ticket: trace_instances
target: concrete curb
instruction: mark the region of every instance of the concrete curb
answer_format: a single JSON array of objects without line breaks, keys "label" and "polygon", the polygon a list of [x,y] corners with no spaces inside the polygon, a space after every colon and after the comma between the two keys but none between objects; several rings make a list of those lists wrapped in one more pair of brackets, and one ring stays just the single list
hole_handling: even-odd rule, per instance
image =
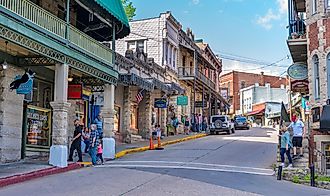
[{"label": "concrete curb", "polygon": [[[207,134],[196,134],[198,135],[189,136],[184,138],[168,141],[162,143],[162,146],[164,146],[178,143],[190,140],[201,138],[207,136]],[[116,153],[116,159],[119,158],[120,158],[128,154],[132,154],[134,153],[141,152],[149,150],[149,146],[143,146],[145,147],[141,147],[132,149],[124,150],[120,152]],[[155,148],[159,145],[155,144],[154,146]]]},{"label": "concrete curb", "polygon": [[66,167],[65,168],[53,167],[48,168],[34,171],[27,173],[11,176],[3,178],[0,178],[0,188],[3,187],[13,184],[19,183],[34,179],[39,178],[45,176],[62,173],[68,171],[78,169],[83,167],[79,164],[75,163],[71,163]]}]

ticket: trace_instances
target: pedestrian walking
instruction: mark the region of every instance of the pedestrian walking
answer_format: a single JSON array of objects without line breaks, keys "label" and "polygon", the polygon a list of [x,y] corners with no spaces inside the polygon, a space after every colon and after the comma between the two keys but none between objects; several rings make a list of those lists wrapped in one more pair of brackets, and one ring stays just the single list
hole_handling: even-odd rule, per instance
[{"label": "pedestrian walking", "polygon": [[174,117],[172,119],[172,125],[174,128],[175,136],[177,134],[177,130],[179,123],[178,119],[174,114]]},{"label": "pedestrian walking", "polygon": [[281,131],[281,145],[280,149],[281,163],[282,166],[285,166],[285,159],[284,155],[286,154],[287,157],[289,161],[289,163],[288,167],[291,168],[293,167],[292,162],[291,154],[290,153],[290,149],[293,147],[290,136],[290,131],[289,133],[288,128],[284,127],[283,127]]},{"label": "pedestrian walking", "polygon": [[195,114],[195,132],[198,132],[199,128],[199,121],[198,114]]},{"label": "pedestrian walking", "polygon": [[191,131],[194,132],[195,132],[195,126],[196,120],[195,122],[195,117],[194,113],[192,113],[190,121],[191,121]]},{"label": "pedestrian walking", "polygon": [[103,119],[101,115],[102,114],[97,114],[99,115],[95,118],[94,123],[95,125],[96,123],[98,133],[100,138],[103,138]]},{"label": "pedestrian walking", "polygon": [[[293,137],[292,141],[293,145],[293,159],[300,158],[298,157],[303,157],[303,151],[302,142],[304,135],[305,137],[305,132],[304,123],[299,119],[298,119],[296,115],[293,115],[292,117],[292,121],[288,128],[292,128],[293,132]],[[298,156],[297,153],[297,148],[301,149],[300,150],[300,155]]]},{"label": "pedestrian walking", "polygon": [[203,122],[202,131],[206,132],[208,125],[208,120],[206,116],[203,118]]},{"label": "pedestrian walking", "polygon": [[189,134],[190,120],[186,114],[185,119],[184,126],[184,130],[186,135],[190,135]]},{"label": "pedestrian walking", "polygon": [[103,151],[102,140],[101,140],[98,145],[97,150],[97,159],[100,160],[102,165],[104,164],[103,155]]},{"label": "pedestrian walking", "polygon": [[86,126],[82,135],[83,139],[84,144],[85,142],[85,147],[84,152],[87,153],[88,153],[88,151],[90,144],[90,129],[87,127]]},{"label": "pedestrian walking", "polygon": [[73,161],[73,156],[74,150],[76,150],[78,154],[79,159],[78,162],[82,162],[84,160],[82,160],[81,143],[82,129],[80,125],[80,123],[78,119],[77,118],[74,122],[75,129],[74,133],[73,138],[71,141],[70,152],[68,161]]},{"label": "pedestrian walking", "polygon": [[199,127],[198,128],[198,132],[201,132],[203,128],[203,119],[202,114],[199,114],[198,119],[198,123]]},{"label": "pedestrian walking", "polygon": [[92,164],[95,165],[97,164],[97,159],[96,154],[97,156],[97,150],[99,139],[99,133],[97,129],[97,125],[93,124],[91,126],[90,140],[90,144],[89,153],[91,157],[92,161]]}]

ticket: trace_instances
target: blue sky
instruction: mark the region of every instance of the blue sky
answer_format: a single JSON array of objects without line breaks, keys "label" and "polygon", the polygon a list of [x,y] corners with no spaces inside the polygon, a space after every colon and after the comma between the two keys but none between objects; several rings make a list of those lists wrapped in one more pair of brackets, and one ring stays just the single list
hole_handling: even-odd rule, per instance
[{"label": "blue sky", "polygon": [[[271,63],[278,61],[290,53],[289,52],[286,43],[288,32],[286,28],[287,24],[287,0],[132,0],[137,9],[137,11],[135,19],[139,19],[158,16],[162,12],[171,11],[177,20],[182,24],[184,29],[188,27],[192,28],[196,38],[201,38],[206,42],[210,44],[212,49],[217,53],[233,54],[260,60]],[[248,64],[237,61],[224,60],[224,70],[245,70],[253,72],[260,72],[262,69],[253,69],[263,66],[259,65]],[[278,75],[286,69],[283,67],[269,67],[263,70],[269,74]],[[281,66],[290,65],[291,60],[285,60],[280,62]]]}]

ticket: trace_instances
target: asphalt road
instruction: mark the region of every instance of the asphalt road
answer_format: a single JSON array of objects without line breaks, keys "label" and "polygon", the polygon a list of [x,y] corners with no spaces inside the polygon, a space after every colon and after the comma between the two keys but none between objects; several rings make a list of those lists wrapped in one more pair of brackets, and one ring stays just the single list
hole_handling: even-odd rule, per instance
[{"label": "asphalt road", "polygon": [[23,195],[43,196],[56,195],[141,195],[145,196],[164,195],[275,195],[330,195],[330,191],[295,184],[283,181],[277,181],[273,174],[271,167],[276,158],[276,142],[277,138],[274,131],[256,128],[251,130],[238,131],[233,135],[215,135],[195,140],[168,146],[163,151],[149,151],[130,155],[97,167],[83,169],[46,177],[23,183],[10,186],[0,189],[0,195],[10,196]]}]

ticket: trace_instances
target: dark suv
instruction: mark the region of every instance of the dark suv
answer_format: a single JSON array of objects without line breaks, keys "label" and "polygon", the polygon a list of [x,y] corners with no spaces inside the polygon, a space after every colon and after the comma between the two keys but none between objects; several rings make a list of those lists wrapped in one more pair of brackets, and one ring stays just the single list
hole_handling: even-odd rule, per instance
[{"label": "dark suv", "polygon": [[249,129],[250,127],[248,122],[246,118],[244,117],[237,117],[235,120],[234,125],[235,129]]}]

